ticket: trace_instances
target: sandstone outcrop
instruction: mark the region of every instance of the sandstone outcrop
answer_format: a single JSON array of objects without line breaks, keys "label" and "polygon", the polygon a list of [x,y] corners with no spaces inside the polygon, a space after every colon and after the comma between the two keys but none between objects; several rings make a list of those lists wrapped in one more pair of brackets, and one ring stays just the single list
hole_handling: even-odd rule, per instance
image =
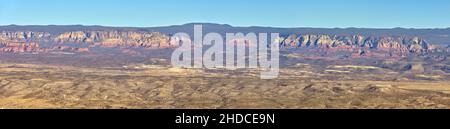
[{"label": "sandstone outcrop", "polygon": [[422,39],[418,37],[409,38],[405,37],[395,37],[391,36],[373,37],[374,36],[365,37],[361,35],[340,36],[334,35],[291,35],[283,39],[285,40],[281,42],[281,47],[294,48],[336,48],[345,50],[346,49],[357,51],[364,49],[371,49],[387,51],[392,51],[406,53],[422,53],[431,51],[435,49],[433,45]]},{"label": "sandstone outcrop", "polygon": [[22,31],[13,31],[15,32],[7,31],[0,31],[0,41],[20,42],[40,41],[50,41],[51,37],[51,34],[47,32],[40,32]]},{"label": "sandstone outcrop", "polygon": [[[89,48],[98,46],[103,47],[137,48],[176,48],[179,44],[175,42],[170,42],[170,38],[169,35],[157,32],[143,31],[95,30],[90,30],[88,31],[72,31],[57,33],[42,32],[22,31],[0,31],[0,43],[3,43],[0,47],[2,52],[23,52],[44,51],[39,48],[39,44],[49,42],[58,43],[58,46],[49,47],[52,50],[59,50],[79,52],[89,52]],[[306,35],[292,34],[281,38],[280,48],[296,48],[325,49],[330,52],[341,51],[347,51],[354,52],[354,57],[368,55],[368,51],[377,50],[398,53],[426,53],[435,50],[436,48],[425,40],[419,37],[383,36],[346,35],[307,34]],[[88,47],[76,47],[64,48],[66,43],[72,43],[90,46]]]},{"label": "sandstone outcrop", "polygon": [[125,46],[130,47],[162,48],[173,47],[177,46],[169,43],[169,37],[163,34],[156,32],[133,32],[129,31],[125,32],[115,31],[78,31],[76,32],[68,32],[58,35],[54,40],[55,42],[66,43],[64,42],[79,43],[93,43],[97,45],[109,47]]},{"label": "sandstone outcrop", "polygon": [[0,52],[18,53],[25,52],[36,52],[45,51],[39,47],[39,44],[35,43],[29,43],[19,42],[15,42],[13,43],[0,43]]}]

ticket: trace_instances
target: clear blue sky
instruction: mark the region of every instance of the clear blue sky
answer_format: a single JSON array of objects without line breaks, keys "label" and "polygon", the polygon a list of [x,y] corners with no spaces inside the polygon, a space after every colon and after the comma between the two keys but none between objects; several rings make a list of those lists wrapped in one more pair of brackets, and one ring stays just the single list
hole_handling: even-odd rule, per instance
[{"label": "clear blue sky", "polygon": [[450,27],[450,0],[1,0],[0,7],[0,25],[7,25],[11,24],[24,25],[47,25],[51,24],[60,25],[70,25],[74,24],[116,26],[125,26],[146,27],[172,25],[194,22],[203,22],[229,24],[235,26],[261,26],[284,27],[358,27],[381,28],[403,27],[408,28],[445,28]]}]

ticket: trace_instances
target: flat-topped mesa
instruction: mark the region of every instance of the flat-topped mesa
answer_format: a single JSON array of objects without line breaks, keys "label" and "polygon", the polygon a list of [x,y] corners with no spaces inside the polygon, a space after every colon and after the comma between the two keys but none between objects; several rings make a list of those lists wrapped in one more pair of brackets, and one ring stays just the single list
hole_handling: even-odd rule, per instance
[{"label": "flat-topped mesa", "polygon": [[52,48],[44,48],[40,47],[39,43],[31,42],[0,42],[0,52],[11,53],[37,53],[55,51],[62,51],[73,52],[82,53],[89,52],[89,48],[83,48],[67,46],[55,46]]},{"label": "flat-topped mesa", "polygon": [[74,32],[66,32],[57,36],[54,39],[54,41],[62,43],[70,42],[73,43],[89,43],[101,46],[110,47],[124,46],[125,47],[135,47],[158,48],[162,48],[175,47],[177,46],[169,43],[169,37],[163,34],[156,32],[143,32],[125,31],[123,32],[119,31],[78,31]]},{"label": "flat-topped mesa", "polygon": [[47,32],[41,32],[23,31],[1,31],[0,34],[0,41],[19,42],[23,42],[42,41],[50,41],[51,39],[51,34]]},{"label": "flat-topped mesa", "polygon": [[43,52],[46,50],[41,48],[40,47],[40,46],[38,42],[46,41],[50,41],[51,37],[51,34],[46,32],[42,32],[22,31],[0,31],[0,52],[13,53],[34,52]]},{"label": "flat-topped mesa", "polygon": [[[173,48],[178,47],[178,44],[170,42],[170,38],[168,35],[157,32],[130,30],[123,31],[117,30],[91,30],[87,31],[70,31],[57,33],[25,31],[0,31],[0,42],[6,43],[10,43],[8,48],[4,45],[0,47],[4,51],[22,51],[21,47],[13,47],[15,43],[30,43],[57,42],[57,45],[64,46],[64,43],[72,43],[87,44],[91,47],[95,46],[110,47],[129,47],[152,48]],[[329,52],[336,51],[345,51],[358,52],[362,50],[366,50],[387,51],[397,53],[426,53],[435,50],[435,47],[423,39],[418,37],[398,36],[375,36],[353,35],[342,35],[308,34],[300,35],[296,34],[292,34],[282,38],[282,41],[280,45],[283,48],[299,48],[324,49]],[[30,49],[35,46],[25,46],[26,49]],[[86,49],[81,49],[80,51],[89,51]],[[53,46],[50,48],[56,48],[60,46]],[[30,51],[24,49],[23,51]]]},{"label": "flat-topped mesa", "polygon": [[0,43],[0,52],[16,53],[31,52],[42,52],[46,50],[40,48],[39,45],[40,44],[34,43],[16,42],[12,43]]},{"label": "flat-topped mesa", "polygon": [[404,37],[384,36],[378,37],[370,36],[366,37],[361,35],[337,36],[339,35],[297,35],[293,34],[284,38],[283,42],[281,42],[281,47],[290,48],[333,48],[345,50],[351,50],[358,51],[362,49],[368,49],[384,51],[392,51],[406,53],[424,53],[429,52],[437,48],[426,41],[418,37],[411,37],[413,38]]}]

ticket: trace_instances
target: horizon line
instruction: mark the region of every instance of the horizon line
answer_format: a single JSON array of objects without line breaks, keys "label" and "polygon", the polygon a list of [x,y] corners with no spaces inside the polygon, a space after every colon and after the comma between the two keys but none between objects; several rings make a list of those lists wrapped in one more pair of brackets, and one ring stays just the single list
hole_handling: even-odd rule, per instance
[{"label": "horizon line", "polygon": [[25,25],[26,24],[0,24],[0,27],[15,26],[25,27],[30,26],[43,26],[41,27],[50,26],[73,26],[94,27],[100,27],[121,28],[149,28],[166,27],[170,27],[187,25],[196,24],[209,24],[225,26],[240,28],[244,28],[257,27],[266,28],[287,29],[298,29],[302,28],[323,29],[450,29],[450,27],[309,27],[305,26],[301,27],[283,27],[256,25],[247,26],[237,25],[238,26],[233,25],[220,23],[206,22],[187,22],[189,23],[180,24],[153,26],[124,26],[116,25],[118,26],[113,25],[109,25],[89,24],[32,24],[34,25],[29,24]]}]

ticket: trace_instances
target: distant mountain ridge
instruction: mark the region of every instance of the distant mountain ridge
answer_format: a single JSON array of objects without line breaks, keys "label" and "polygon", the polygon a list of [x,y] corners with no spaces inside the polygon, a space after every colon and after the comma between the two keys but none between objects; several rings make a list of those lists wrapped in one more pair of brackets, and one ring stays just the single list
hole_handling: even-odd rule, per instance
[{"label": "distant mountain ridge", "polygon": [[[92,26],[73,25],[67,26],[57,26],[53,25],[45,26],[18,26],[14,25],[6,26],[0,26],[0,51],[13,52],[38,52],[58,50],[74,50],[83,52],[87,52],[89,48],[97,46],[106,47],[131,47],[154,48],[173,48],[179,45],[170,43],[170,35],[180,32],[185,32],[192,35],[193,31],[194,25],[199,24],[203,25],[203,33],[216,32],[221,34],[238,32],[247,33],[251,32],[258,33],[280,33],[283,40],[280,46],[283,48],[334,48],[339,50],[354,51],[368,50],[370,49],[388,51],[402,53],[421,53],[433,51],[437,48],[436,44],[445,47],[450,43],[450,29],[404,29],[400,28],[388,29],[375,29],[353,28],[342,29],[310,28],[284,28],[262,27],[235,27],[224,24],[200,23],[192,23],[188,24],[162,27],[147,27],[143,28],[131,27],[114,27]],[[89,45],[84,47],[77,46],[74,48],[64,45],[68,43],[87,44]],[[40,49],[41,44],[49,43],[60,43],[45,49]]]},{"label": "distant mountain ridge", "polygon": [[225,24],[203,23],[188,23],[188,24],[168,26],[158,27],[118,27],[96,26],[70,25],[40,25],[20,26],[14,25],[4,26],[0,26],[0,31],[24,31],[43,32],[47,32],[53,35],[61,34],[66,32],[75,31],[128,31],[151,32],[160,32],[164,34],[169,35],[180,32],[193,33],[193,26],[196,24],[202,24],[204,33],[215,32],[223,34],[226,33],[234,33],[238,32],[247,33],[251,32],[260,33],[264,32],[267,33],[280,33],[283,37],[292,34],[313,34],[336,35],[353,35],[376,36],[376,37],[383,36],[416,36],[424,39],[431,43],[438,45],[450,45],[450,28],[436,29],[412,29],[400,28],[384,29],[362,28],[300,28],[287,28],[265,27],[235,27]]}]

